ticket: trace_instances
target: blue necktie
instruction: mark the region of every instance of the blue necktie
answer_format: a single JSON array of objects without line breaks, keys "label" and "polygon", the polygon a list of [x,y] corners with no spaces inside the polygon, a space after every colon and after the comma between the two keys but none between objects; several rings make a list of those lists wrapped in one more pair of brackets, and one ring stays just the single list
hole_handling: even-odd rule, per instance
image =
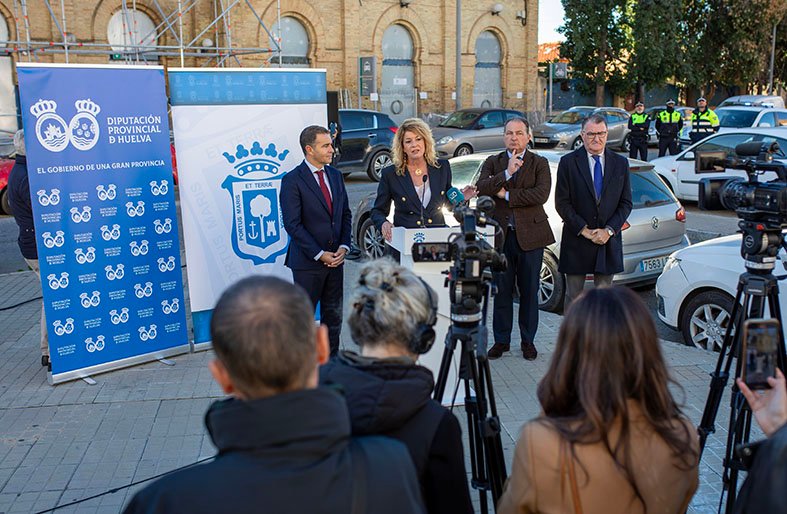
[{"label": "blue necktie", "polygon": [[595,162],[594,167],[593,176],[593,180],[597,199],[600,199],[601,194],[602,190],[603,177],[602,172],[602,166],[600,162],[600,156],[596,155],[592,155]]}]

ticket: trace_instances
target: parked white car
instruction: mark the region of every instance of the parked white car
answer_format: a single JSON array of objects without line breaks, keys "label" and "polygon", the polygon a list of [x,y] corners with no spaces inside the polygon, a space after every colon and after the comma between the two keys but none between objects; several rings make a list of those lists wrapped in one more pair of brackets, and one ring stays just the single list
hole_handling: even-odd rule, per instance
[{"label": "parked white car", "polygon": [[[762,106],[730,106],[717,108],[715,111],[719,119],[719,133],[735,131],[736,129],[757,127],[766,128],[780,128],[784,129],[787,125],[787,109]],[[679,134],[680,143],[684,145],[691,145],[690,135],[691,129],[691,122],[683,127]]]},{"label": "parked white car", "polygon": [[[768,143],[777,142],[781,148],[781,152],[773,157],[780,160],[787,162],[787,130],[778,128],[752,128],[729,132],[715,134],[689,147],[675,156],[665,156],[651,161],[655,171],[664,179],[678,198],[682,200],[698,201],[698,186],[700,178],[719,178],[746,177],[746,173],[741,170],[728,169],[722,172],[697,174],[695,170],[695,155],[697,151],[725,151],[729,157],[735,156],[735,149],[738,144],[756,141]],[[766,181],[777,179],[775,173],[770,172],[762,175],[761,180]]]},{"label": "parked white car", "polygon": [[[741,234],[736,234],[702,242],[675,252],[669,258],[656,284],[659,318],[669,326],[682,332],[685,344],[707,350],[718,352],[722,345],[725,332],[729,322],[740,274],[746,271],[741,253]],[[783,249],[779,251],[774,275],[784,274],[783,264],[787,258]],[[782,298],[787,298],[787,283],[779,280],[779,293]],[[780,302],[782,319],[787,319],[786,301]]]}]

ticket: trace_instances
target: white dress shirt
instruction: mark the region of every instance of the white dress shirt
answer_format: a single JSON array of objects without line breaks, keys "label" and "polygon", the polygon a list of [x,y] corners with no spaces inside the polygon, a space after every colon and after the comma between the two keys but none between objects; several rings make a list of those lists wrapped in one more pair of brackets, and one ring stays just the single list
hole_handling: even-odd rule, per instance
[{"label": "white dress shirt", "polygon": [[[588,158],[590,173],[591,183],[594,183],[594,174],[595,160],[592,155],[588,150]],[[604,155],[603,150],[599,157],[599,162],[601,163],[602,177],[604,176],[605,166],[605,162]]]}]

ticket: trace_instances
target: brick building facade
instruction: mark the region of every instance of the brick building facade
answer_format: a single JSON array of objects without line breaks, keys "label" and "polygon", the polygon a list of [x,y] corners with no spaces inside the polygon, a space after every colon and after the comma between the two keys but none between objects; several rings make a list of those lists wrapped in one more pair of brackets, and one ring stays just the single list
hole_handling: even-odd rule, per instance
[{"label": "brick building facade", "polygon": [[[70,43],[69,63],[110,63],[110,44],[122,51],[118,38],[132,38],[136,44],[150,45],[140,58],[174,67],[181,64],[178,38],[182,29],[184,43],[194,42],[184,53],[185,66],[217,65],[253,67],[278,65],[278,55],[240,50],[230,57],[217,49],[231,46],[237,49],[270,49],[273,45],[266,29],[276,38],[280,8],[283,60],[286,66],[307,66],[326,69],[329,89],[341,91],[345,106],[358,106],[359,56],[376,57],[378,105],[365,96],[362,105],[401,115],[452,111],[455,105],[456,2],[435,0],[327,0],[319,3],[306,0],[282,0],[278,7],[276,1],[250,0],[251,8],[242,0],[182,0],[182,26],[178,21],[176,0],[62,0],[49,1],[54,17],[43,0],[25,1],[29,26],[26,30],[21,0],[0,0],[0,41],[7,27],[7,39],[21,51],[26,50],[28,35],[34,50],[32,60],[42,62],[65,62],[60,26],[64,24]],[[498,105],[528,111],[537,109],[540,92],[537,82],[537,0],[512,0],[490,1],[466,0],[462,1],[462,106]],[[9,111],[8,85],[16,82],[10,60],[28,60],[26,53],[11,52],[0,65],[0,114]],[[227,17],[216,16],[232,5]],[[127,59],[136,60],[138,56],[126,53]],[[218,19],[204,34],[200,32]],[[148,29],[159,26],[152,35]]]}]

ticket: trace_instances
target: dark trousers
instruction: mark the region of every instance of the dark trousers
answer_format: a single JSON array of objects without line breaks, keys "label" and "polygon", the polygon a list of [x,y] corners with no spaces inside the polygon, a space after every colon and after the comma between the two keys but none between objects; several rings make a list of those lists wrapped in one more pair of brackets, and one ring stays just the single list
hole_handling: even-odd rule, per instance
[{"label": "dark trousers", "polygon": [[647,162],[647,156],[648,150],[647,139],[635,138],[630,138],[630,146],[629,157],[631,158],[638,159],[637,154],[640,155],[639,159]]},{"label": "dark trousers", "polygon": [[342,323],[343,297],[343,266],[336,268],[328,268],[317,270],[293,270],[293,276],[294,282],[304,288],[316,308],[318,301],[320,305],[320,322],[328,327],[331,355],[338,353]]},{"label": "dark trousers", "polygon": [[[568,308],[571,303],[581,294],[584,289],[586,274],[565,274],[566,284],[566,290],[564,304],[564,311]],[[614,275],[594,274],[594,284],[596,287],[604,285],[611,285]]]},{"label": "dark trousers", "polygon": [[689,134],[690,139],[692,144],[693,144],[700,141],[713,134],[712,132],[701,132],[691,131]]},{"label": "dark trousers", "polygon": [[513,299],[515,282],[519,290],[519,311],[518,318],[521,338],[522,342],[533,342],[537,331],[539,315],[538,302],[539,278],[544,249],[540,248],[527,251],[522,250],[518,243],[514,229],[509,228],[503,247],[503,251],[508,262],[508,266],[505,272],[495,273],[495,283],[497,287],[497,292],[494,298],[493,321],[494,342],[505,344],[510,344],[513,324]]},{"label": "dark trousers", "polygon": [[679,153],[678,143],[677,136],[664,136],[660,137],[658,145],[659,149],[659,157],[666,155],[668,149],[671,156]]}]

